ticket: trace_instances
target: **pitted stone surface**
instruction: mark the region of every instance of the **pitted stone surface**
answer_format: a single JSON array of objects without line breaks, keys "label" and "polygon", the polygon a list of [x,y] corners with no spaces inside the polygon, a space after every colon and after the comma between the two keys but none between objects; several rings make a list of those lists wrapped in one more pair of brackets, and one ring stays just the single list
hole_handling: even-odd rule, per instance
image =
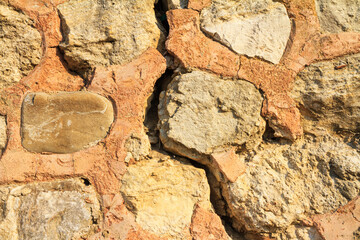
[{"label": "pitted stone surface", "polygon": [[30,18],[20,11],[16,11],[10,7],[5,5],[2,0],[0,2],[0,57],[1,61],[0,66],[0,89],[8,87],[20,81],[24,76],[28,75],[39,62],[42,55],[41,42],[42,42],[40,34],[34,26],[34,22]]},{"label": "pitted stone surface", "polygon": [[290,34],[291,26],[290,21],[285,6],[280,3],[269,0],[263,1],[252,1],[248,0],[244,1],[228,0],[213,0],[212,5],[201,12],[201,28],[209,35],[238,53],[253,57],[257,56],[276,64],[280,61],[286,46]]},{"label": "pitted stone surface", "polygon": [[234,225],[238,230],[242,229],[260,233],[278,233],[283,232],[297,222],[315,214],[329,213],[346,204],[360,194],[360,156],[358,151],[350,147],[340,139],[329,136],[317,137],[305,136],[304,141],[299,141],[291,145],[284,145],[264,143],[260,145],[258,149],[249,155],[245,174],[241,175],[235,183],[228,183],[223,189],[224,196],[229,206],[231,214],[234,218]]},{"label": "pitted stone surface", "polygon": [[97,226],[94,222],[99,222],[101,217],[100,206],[95,189],[91,186],[87,186],[79,179],[68,179],[49,182],[2,186],[0,188],[0,239],[23,239],[42,240],[65,239],[82,239],[92,234]]},{"label": "pitted stone surface", "polygon": [[231,145],[240,145],[245,144],[249,146],[257,145],[261,141],[261,137],[265,127],[265,122],[260,115],[261,107],[263,98],[257,89],[251,84],[245,81],[239,80],[224,79],[215,75],[198,71],[194,71],[191,73],[183,74],[174,78],[168,87],[167,91],[162,93],[160,97],[159,111],[160,125],[160,138],[166,149],[173,152],[190,158],[196,160],[202,160],[202,155],[209,155],[216,149]]},{"label": "pitted stone surface", "polygon": [[305,131],[313,131],[324,127],[335,131],[342,130],[350,131],[355,133],[360,130],[360,54],[338,58],[334,60],[316,63],[309,66],[299,73],[295,80],[290,96],[302,106],[302,109],[307,109],[303,112],[304,122],[304,127]]},{"label": "pitted stone surface", "polygon": [[59,13],[62,19],[62,28],[66,40],[60,45],[65,54],[65,59],[72,69],[83,71],[88,68],[100,65],[120,65],[128,63],[135,58],[139,56],[149,48],[156,48],[160,38],[160,31],[156,24],[157,21],[155,16],[154,5],[155,0],[113,0],[109,1],[95,0],[72,0],[58,6]]},{"label": "pitted stone surface", "polygon": [[106,136],[114,119],[113,106],[109,100],[99,95],[88,92],[61,92],[52,94],[42,93],[30,93],[25,97],[22,107],[22,120],[21,129],[23,146],[29,151],[38,152],[67,153],[78,151],[96,144]]},{"label": "pitted stone surface", "polygon": [[210,200],[210,190],[204,170],[196,168],[185,161],[180,161],[172,159],[168,156],[161,156],[159,157],[141,161],[127,168],[127,173],[123,176],[121,191],[128,206],[135,214],[136,222],[144,229],[171,240],[178,239],[187,239],[185,236],[186,231],[190,226],[194,207],[198,202],[204,208],[209,210],[211,205]]},{"label": "pitted stone surface", "polygon": [[331,0],[316,0],[316,7],[317,13],[319,17],[321,28],[327,32],[335,33],[344,32],[352,32],[350,31],[360,32],[360,0],[339,0],[335,1]]}]

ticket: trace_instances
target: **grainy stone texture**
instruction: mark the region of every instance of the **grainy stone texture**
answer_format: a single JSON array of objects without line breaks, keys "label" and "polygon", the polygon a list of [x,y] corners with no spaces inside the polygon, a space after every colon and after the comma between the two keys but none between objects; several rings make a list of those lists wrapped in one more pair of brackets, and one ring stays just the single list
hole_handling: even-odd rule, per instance
[{"label": "grainy stone texture", "polygon": [[317,13],[319,17],[321,28],[327,32],[335,33],[344,32],[348,32],[353,31],[360,32],[360,0],[341,0],[337,1],[327,0],[316,0],[316,7]]},{"label": "grainy stone texture", "polygon": [[116,0],[106,1],[98,0],[94,1],[90,0],[72,0],[58,6],[58,9],[62,20],[61,24],[65,38],[65,41],[60,45],[65,54],[65,59],[71,68],[77,70],[82,71],[88,68],[100,65],[119,65],[128,63],[151,47],[156,48],[160,37],[160,30],[157,26],[157,22],[154,10],[154,0]]},{"label": "grainy stone texture", "polygon": [[323,239],[315,227],[309,227],[298,225],[291,225],[284,233],[274,234],[272,235],[274,239],[279,240],[323,240]]},{"label": "grainy stone texture", "polygon": [[30,151],[39,152],[66,153],[74,152],[95,145],[106,136],[114,119],[114,115],[112,103],[107,99],[99,95],[88,92],[61,92],[52,94],[42,93],[31,93],[25,96],[22,108],[22,143],[24,147]]},{"label": "grainy stone texture", "polygon": [[201,28],[209,35],[238,53],[253,57],[257,56],[276,64],[279,63],[285,49],[290,34],[291,26],[289,18],[287,14],[285,6],[280,3],[269,0],[263,1],[254,1],[248,0],[244,1],[228,0],[213,0],[212,5],[201,12]]},{"label": "grainy stone texture", "polygon": [[206,178],[205,171],[194,167],[185,161],[172,159],[168,156],[164,155],[159,157],[154,157],[148,160],[144,160],[128,167],[128,172],[123,176],[121,191],[128,206],[135,214],[137,223],[144,229],[170,239],[186,239],[189,229],[195,204],[199,203],[203,208],[209,210],[211,205],[210,200],[210,189]]},{"label": "grainy stone texture", "polygon": [[101,218],[100,207],[95,190],[92,186],[87,186],[79,179],[71,179],[48,182],[26,184],[24,185],[6,185],[0,187],[0,239],[23,239],[42,240],[65,239],[78,239],[89,236],[96,228],[96,222],[99,222]]},{"label": "grainy stone texture", "polygon": [[233,145],[247,145],[249,148],[259,143],[265,127],[265,121],[261,118],[260,113],[262,101],[262,97],[258,90],[251,84],[245,81],[239,80],[224,79],[215,75],[198,71],[194,71],[191,73],[183,74],[175,77],[168,87],[167,91],[161,93],[159,107],[160,129],[160,138],[166,149],[175,153],[200,161],[204,161],[204,155],[210,155],[214,150]]},{"label": "grainy stone texture", "polygon": [[290,96],[299,104],[302,111],[304,126],[304,130],[313,133],[320,133],[328,129],[335,131],[343,130],[354,133],[360,132],[360,54],[343,57],[330,61],[316,63],[309,66],[299,73],[295,80],[294,85]]},{"label": "grainy stone texture", "polygon": [[7,139],[7,129],[6,118],[4,116],[0,116],[0,154],[1,156],[2,152],[4,149],[6,145]]},{"label": "grainy stone texture", "polygon": [[327,213],[333,211],[346,204],[360,193],[360,153],[343,143],[341,139],[328,136],[318,137],[306,136],[304,140],[290,145],[269,144],[265,143],[248,156],[246,173],[240,176],[235,183],[229,183],[223,188],[224,196],[229,205],[230,211],[237,229],[243,229],[260,233],[271,233],[282,232],[297,221],[306,219],[309,215]]},{"label": "grainy stone texture", "polygon": [[1,61],[0,68],[0,89],[10,86],[20,81],[24,76],[28,75],[39,62],[42,55],[41,42],[41,35],[34,26],[34,22],[30,18],[20,11],[16,11],[12,8],[4,4],[4,1],[0,1],[0,57]]}]

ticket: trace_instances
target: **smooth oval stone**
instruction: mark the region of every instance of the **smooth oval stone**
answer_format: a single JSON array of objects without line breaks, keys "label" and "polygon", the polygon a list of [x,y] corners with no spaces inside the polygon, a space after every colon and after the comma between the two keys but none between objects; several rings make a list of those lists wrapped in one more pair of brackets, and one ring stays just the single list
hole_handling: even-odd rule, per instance
[{"label": "smooth oval stone", "polygon": [[105,138],[114,119],[114,115],[112,103],[107,99],[99,95],[88,92],[60,92],[58,93],[31,93],[27,94],[23,102],[22,109],[22,121],[21,126],[22,144],[27,150],[35,152],[70,153],[78,151],[96,145],[101,139]]}]

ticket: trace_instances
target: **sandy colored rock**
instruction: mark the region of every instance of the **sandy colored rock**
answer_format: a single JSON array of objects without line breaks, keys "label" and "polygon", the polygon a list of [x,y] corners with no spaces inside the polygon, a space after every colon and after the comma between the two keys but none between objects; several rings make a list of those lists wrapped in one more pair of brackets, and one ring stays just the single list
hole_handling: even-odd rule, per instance
[{"label": "sandy colored rock", "polygon": [[290,145],[271,144],[267,143],[260,145],[259,149],[247,156],[249,160],[247,164],[246,173],[240,176],[235,183],[228,183],[223,188],[224,196],[229,206],[234,225],[238,230],[242,229],[259,233],[278,233],[283,232],[293,224],[314,214],[329,213],[346,204],[360,193],[360,154],[339,139],[330,136],[312,137],[306,135],[304,140]]},{"label": "sandy colored rock", "polygon": [[25,184],[23,185],[6,185],[0,187],[0,212],[2,213],[0,219],[0,239],[25,239],[42,240],[65,239],[80,239],[80,237],[86,237],[93,233],[96,227],[96,222],[99,222],[101,218],[100,207],[95,190],[92,186],[87,186],[79,179],[70,179],[49,182]]},{"label": "sandy colored rock", "polygon": [[184,161],[179,161],[166,156],[141,161],[128,167],[128,172],[123,176],[121,191],[127,204],[130,209],[136,215],[136,221],[143,229],[169,239],[185,239],[186,232],[190,226],[193,212],[195,204],[200,203],[203,208],[210,209],[210,190],[204,170],[196,168]]},{"label": "sandy colored rock", "polygon": [[88,92],[60,92],[51,94],[43,93],[30,93],[25,97],[22,108],[22,121],[21,125],[22,139],[22,144],[27,150],[35,152],[70,153],[95,145],[106,136],[114,119],[113,106],[109,100],[99,95]]},{"label": "sandy colored rock", "polygon": [[187,0],[189,1],[188,6],[189,9],[197,10],[199,11],[206,7],[210,6],[212,1],[213,0]]},{"label": "sandy colored rock", "polygon": [[290,96],[301,106],[304,122],[304,130],[310,132],[318,132],[322,129],[330,129],[336,131],[343,130],[357,133],[360,129],[360,54],[344,57],[330,61],[315,63],[307,67],[301,72],[297,76]]},{"label": "sandy colored rock", "polygon": [[315,0],[317,13],[319,17],[321,27],[324,31],[332,33],[347,32],[351,32],[353,31],[360,32],[360,0],[340,0],[336,1],[326,0]]},{"label": "sandy colored rock", "polygon": [[272,234],[274,240],[323,240],[321,236],[318,232],[315,227],[309,227],[298,225],[291,225],[285,232],[277,234]]},{"label": "sandy colored rock", "polygon": [[0,116],[0,156],[2,152],[6,145],[7,139],[7,129],[6,118],[4,116]]},{"label": "sandy colored rock", "polygon": [[204,161],[204,155],[210,155],[215,149],[219,149],[231,145],[241,145],[246,144],[249,148],[259,143],[265,126],[265,121],[261,118],[260,113],[262,101],[262,97],[258,90],[251,84],[245,81],[239,80],[225,79],[208,73],[197,71],[191,73],[183,74],[175,77],[168,87],[168,90],[160,95],[159,113],[160,123],[160,138],[165,148],[177,154],[182,155],[195,160]]},{"label": "sandy colored rock", "polygon": [[5,5],[3,1],[0,1],[0,57],[1,61],[0,68],[0,89],[8,87],[18,82],[25,76],[29,74],[40,61],[42,55],[41,42],[41,35],[34,26],[34,22],[27,16],[23,13]]},{"label": "sandy colored rock", "polygon": [[265,1],[252,1],[248,0],[244,1],[228,0],[213,0],[212,5],[201,12],[201,28],[210,36],[240,54],[252,57],[257,56],[276,64],[280,61],[289,38],[291,27],[290,20],[287,14],[286,8],[283,4],[269,0]]},{"label": "sandy colored rock", "polygon": [[64,52],[66,60],[71,68],[82,71],[90,67],[101,65],[119,65],[128,63],[151,47],[156,48],[160,37],[160,31],[156,24],[156,19],[154,9],[154,0],[131,0],[121,1],[115,0],[109,1],[93,0],[72,0],[58,6],[59,13],[62,19],[61,24],[65,36],[65,41],[60,45]]}]

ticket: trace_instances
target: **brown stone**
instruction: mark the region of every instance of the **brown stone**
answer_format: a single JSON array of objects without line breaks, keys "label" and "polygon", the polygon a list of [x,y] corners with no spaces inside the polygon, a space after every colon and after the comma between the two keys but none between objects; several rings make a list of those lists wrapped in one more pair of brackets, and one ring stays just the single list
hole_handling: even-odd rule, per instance
[{"label": "brown stone", "polygon": [[35,93],[31,93],[25,96],[22,108],[22,144],[28,151],[39,152],[68,153],[77,151],[94,145],[106,136],[114,119],[113,107],[110,101],[105,98],[95,94],[87,92],[76,92],[68,93],[63,92],[55,94]]},{"label": "brown stone", "polygon": [[340,208],[334,213],[330,214],[318,215],[313,217],[315,225],[320,233],[324,240],[356,240],[360,238],[360,197],[357,197],[345,206]]},{"label": "brown stone", "polygon": [[210,6],[212,1],[213,0],[189,0],[188,4],[188,8],[191,9],[200,11],[201,10],[206,7]]},{"label": "brown stone", "polygon": [[190,228],[191,235],[193,240],[228,240],[229,238],[228,234],[227,234],[219,216],[214,213],[207,210],[197,205],[195,208],[192,218],[192,222]]},{"label": "brown stone", "polygon": [[246,172],[246,167],[245,163],[239,158],[235,151],[235,148],[231,148],[230,150],[224,152],[218,153],[212,153],[211,158],[216,166],[226,177],[230,182],[235,182],[240,175]]}]

